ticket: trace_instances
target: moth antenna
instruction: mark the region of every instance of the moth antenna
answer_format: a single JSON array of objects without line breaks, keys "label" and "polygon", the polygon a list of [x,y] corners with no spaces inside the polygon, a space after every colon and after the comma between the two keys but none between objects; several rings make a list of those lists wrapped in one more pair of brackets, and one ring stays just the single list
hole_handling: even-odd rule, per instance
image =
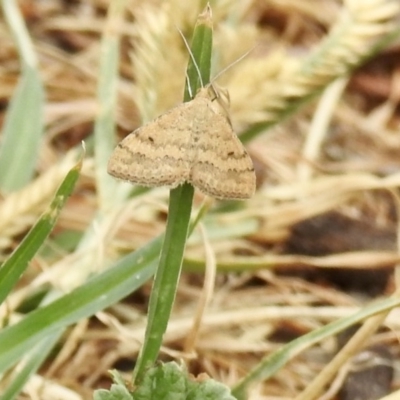
[{"label": "moth antenna", "polygon": [[210,84],[211,84],[217,80],[220,76],[232,67],[241,61],[251,53],[253,50],[259,46],[258,44],[246,52],[237,59],[223,69],[211,80]]},{"label": "moth antenna", "polygon": [[[199,80],[202,88],[204,85],[201,75],[200,70],[197,64],[193,54],[187,41],[181,30],[177,27],[176,27],[178,31],[182,38],[186,48],[187,48],[189,54],[195,68],[198,75]],[[189,88],[189,85],[188,86]]]}]

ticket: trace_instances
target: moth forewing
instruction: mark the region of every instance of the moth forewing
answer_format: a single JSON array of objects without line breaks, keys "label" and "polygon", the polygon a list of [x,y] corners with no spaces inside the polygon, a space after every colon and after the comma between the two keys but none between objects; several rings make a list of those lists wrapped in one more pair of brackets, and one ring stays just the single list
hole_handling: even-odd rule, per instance
[{"label": "moth forewing", "polygon": [[219,88],[214,83],[200,89],[194,98],[189,102],[180,104],[127,136],[116,148],[109,159],[108,172],[115,177],[144,186],[162,186],[175,187],[185,182],[189,182],[206,194],[221,199],[246,199],[251,197],[255,190],[255,175],[252,160],[233,130],[229,116],[229,94],[227,90]]}]

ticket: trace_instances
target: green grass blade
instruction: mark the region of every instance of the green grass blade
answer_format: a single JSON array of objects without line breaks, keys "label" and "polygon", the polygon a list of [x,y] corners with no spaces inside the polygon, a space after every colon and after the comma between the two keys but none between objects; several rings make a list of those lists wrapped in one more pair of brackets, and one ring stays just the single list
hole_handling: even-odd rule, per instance
[{"label": "green grass blade", "polygon": [[184,97],[184,101],[188,101],[191,100],[191,94],[195,95],[201,86],[208,84],[210,80],[211,68],[212,44],[213,43],[212,36],[212,29],[211,10],[207,9],[199,16],[193,34],[191,49],[194,60],[190,57],[187,70],[188,83],[185,87]]},{"label": "green grass blade", "polygon": [[98,90],[99,113],[96,118],[94,130],[96,185],[99,201],[99,207],[100,211],[107,210],[113,204],[115,204],[115,199],[117,188],[122,188],[116,180],[107,173],[107,166],[108,160],[115,145],[115,113],[117,98],[118,72],[119,62],[119,35],[116,27],[121,26],[126,0],[116,0],[110,3],[105,30],[102,38],[100,68]]},{"label": "green grass blade", "polygon": [[[154,364],[159,353],[163,337],[167,327],[175,297],[182,266],[183,256],[188,232],[194,189],[189,183],[170,191],[169,210],[165,237],[149,303],[149,314],[144,343],[138,358],[134,372],[134,379],[140,381],[148,368]],[[205,12],[200,16],[193,33],[192,46],[192,52],[194,60],[190,59],[188,66],[188,78],[192,93],[196,93],[199,86],[200,80],[193,63],[198,63],[203,84],[209,83],[211,64],[212,34],[211,19],[211,11],[208,6]],[[185,100],[190,100],[189,95],[190,91],[186,87],[185,94]]]},{"label": "green grass blade", "polygon": [[66,201],[72,192],[79,175],[81,164],[77,164],[67,175],[61,184],[48,210],[31,229],[27,235],[21,243],[2,266],[0,269],[0,304],[2,303],[21,276],[27,267],[29,262],[39,249],[52,230],[57,220],[58,216]]},{"label": "green grass blade", "polygon": [[59,331],[42,339],[34,348],[26,359],[22,368],[18,371],[17,375],[13,377],[12,381],[2,394],[2,400],[12,400],[23,390],[24,385],[32,374],[34,374],[45,360],[62,334],[63,330],[59,330]]},{"label": "green grass blade", "polygon": [[43,134],[43,115],[44,93],[43,86],[36,65],[36,60],[31,41],[15,1],[11,0],[4,0],[2,4],[5,17],[15,37],[22,63],[22,74],[16,89],[12,97],[5,119],[2,135],[2,144],[0,150],[0,190],[7,192],[14,191],[26,185],[32,179]]},{"label": "green grass blade", "polygon": [[160,236],[139,250],[126,256],[105,272],[92,278],[88,282],[56,300],[50,304],[32,312],[19,322],[0,331],[0,374],[4,372],[30,350],[40,339],[74,323],[82,319],[93,315],[97,312],[117,302],[131,293],[147,281],[154,272],[164,236]]},{"label": "green grass blade", "polygon": [[43,130],[43,105],[44,97],[43,88],[37,71],[28,67],[24,69],[16,90],[12,97],[10,105],[5,118],[4,127],[2,131],[2,145],[0,149],[0,188],[2,191],[9,192],[20,189],[30,181],[33,175],[42,138]]},{"label": "green grass blade", "polygon": [[400,298],[393,297],[379,302],[374,303],[362,309],[353,315],[328,324],[323,327],[313,331],[294,340],[283,346],[278,350],[264,358],[262,362],[257,366],[236,385],[232,391],[232,393],[236,398],[241,400],[247,398],[246,393],[250,385],[269,378],[272,376],[289,361],[306,349],[317,343],[342,331],[349,327],[358,323],[374,315],[387,311],[400,305]]}]

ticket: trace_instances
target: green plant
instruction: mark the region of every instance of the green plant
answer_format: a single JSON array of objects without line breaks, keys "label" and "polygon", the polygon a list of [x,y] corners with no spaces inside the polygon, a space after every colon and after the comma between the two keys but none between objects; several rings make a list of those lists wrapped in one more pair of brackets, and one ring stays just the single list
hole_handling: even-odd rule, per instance
[{"label": "green plant", "polygon": [[[172,382],[171,390],[175,398],[214,398],[208,395],[209,386],[218,398],[233,398],[228,389],[211,380],[199,381],[189,378],[185,369],[174,364],[155,365],[171,311],[182,266],[183,252],[188,234],[204,214],[200,214],[189,226],[194,188],[186,184],[173,190],[170,195],[166,232],[115,262],[106,259],[98,263],[108,267],[106,271],[91,274],[98,246],[96,227],[112,226],[121,205],[129,194],[136,197],[141,194],[118,184],[105,174],[107,160],[113,146],[114,136],[113,110],[116,106],[116,78],[118,74],[119,35],[113,28],[121,22],[125,3],[121,0],[113,2],[109,10],[106,29],[103,38],[98,98],[100,111],[97,117],[92,145],[95,150],[95,181],[98,205],[93,225],[84,231],[82,237],[75,237],[77,245],[71,244],[72,252],[81,257],[70,271],[83,270],[83,277],[66,288],[46,290],[43,300],[17,322],[9,323],[7,312],[4,318],[4,327],[0,333],[0,372],[4,399],[12,399],[22,389],[29,376],[35,373],[54,348],[68,327],[114,304],[140,287],[157,271],[150,304],[149,319],[145,340],[134,373],[136,387],[127,386],[117,373],[113,374],[115,384],[110,390],[96,393],[96,399],[121,398],[149,398],[165,395],[157,390]],[[387,34],[395,32],[392,23],[395,6],[389,2],[380,12],[351,10],[350,16],[346,13],[328,39],[287,75],[277,80],[277,85],[272,87],[271,96],[264,99],[262,120],[250,125],[242,137],[244,141],[250,140],[263,130],[280,122],[306,102],[318,95],[329,84],[342,75],[349,73],[388,39]],[[27,182],[37,186],[41,180],[31,181],[43,130],[41,112],[44,103],[42,87],[36,65],[28,56],[24,62],[21,84],[11,102],[7,122],[3,132],[5,136],[3,151],[0,155],[1,174],[0,185],[4,192],[20,190],[9,195],[19,194],[28,189]],[[46,204],[51,196],[54,200],[19,246],[0,268],[0,295],[6,306],[11,293],[32,258],[44,244],[54,225],[60,211],[75,185],[80,165],[71,169],[79,149],[74,149],[68,162],[57,164],[57,180],[53,175],[51,190],[44,191],[37,203]],[[399,299],[394,296],[302,336],[268,355],[234,386],[232,393],[237,398],[245,398],[251,385],[274,375],[284,364],[315,343],[373,315],[386,312],[400,303]],[[187,74],[192,94],[199,88],[199,78],[193,60],[198,64],[204,84],[210,81],[212,38],[209,16],[203,16],[195,29],[191,47],[194,59],[190,60]],[[3,0],[4,12],[16,34],[20,53],[26,56],[32,52],[32,47],[20,22],[13,26],[18,11],[14,2]],[[277,259],[265,255],[252,259],[244,257],[237,261],[220,262],[218,266],[232,270],[262,269],[277,264]],[[250,217],[228,232],[233,237],[257,232],[258,220]],[[27,159],[20,151],[19,141],[29,137],[34,143]],[[223,236],[227,233],[213,221],[215,215],[203,219],[208,226],[214,226],[213,234]],[[33,113],[34,123],[19,128],[18,117]],[[398,183],[379,181],[366,182],[367,188],[390,187]],[[202,270],[205,261],[187,259],[185,265],[195,270]],[[238,209],[235,203],[219,207],[221,213]],[[370,35],[361,35],[369,26],[375,35],[373,42]],[[11,135],[20,129],[25,129],[23,138]],[[352,185],[349,192],[366,188]],[[55,196],[50,195],[61,181],[61,185]],[[27,172],[26,176],[16,175],[16,171]],[[21,360],[20,369],[11,370]],[[319,387],[310,398],[318,396]],[[184,101],[190,99],[186,89]],[[155,393],[147,390],[155,386]],[[284,208],[280,215],[287,216]],[[329,191],[324,196],[333,197]]]}]

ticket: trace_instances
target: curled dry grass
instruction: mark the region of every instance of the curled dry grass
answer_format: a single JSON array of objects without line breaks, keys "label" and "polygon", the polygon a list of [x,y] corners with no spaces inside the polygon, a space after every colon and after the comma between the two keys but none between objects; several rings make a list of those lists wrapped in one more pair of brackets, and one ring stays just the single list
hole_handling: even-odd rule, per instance
[{"label": "curled dry grass", "polygon": [[[197,231],[189,241],[186,256],[186,271],[203,271],[206,259],[215,255],[221,274],[217,275],[213,297],[190,346],[186,341],[203,287],[203,275],[187,272],[182,277],[174,315],[165,338],[164,358],[185,358],[194,371],[203,371],[232,386],[264,355],[278,348],[280,344],[341,317],[347,316],[377,296],[391,295],[396,284],[394,271],[399,259],[397,244],[399,168],[398,107],[397,46],[381,51],[368,66],[336,82],[319,97],[315,95],[368,54],[393,28],[399,13],[396,1],[347,1],[342,7],[332,0],[304,2],[288,1],[216,2],[214,6],[216,73],[254,47],[248,56],[225,73],[219,82],[230,90],[232,120],[237,132],[243,132],[258,172],[258,193],[241,207],[215,206],[203,222],[212,251]],[[84,138],[89,141],[97,109],[96,92],[100,36],[104,28],[107,1],[22,2],[22,9],[40,61],[40,70],[47,96],[45,107],[46,134],[40,152],[37,177],[20,191],[4,195],[0,203],[0,248],[3,259],[46,207],[61,178],[74,162],[69,156]],[[90,156],[86,158],[79,187],[61,216],[55,232],[7,303],[7,315],[18,319],[17,308],[46,283],[65,291],[79,284],[95,268],[123,252],[140,247],[164,229],[167,191],[160,188],[129,199],[110,222],[96,227],[95,240],[85,248],[73,249],[78,235],[88,229],[97,211],[94,165]],[[118,28],[122,36],[117,122],[120,137],[181,101],[187,56],[177,26],[187,37],[202,5],[179,0],[142,2],[128,1],[125,21]],[[63,340],[62,350],[27,385],[23,399],[40,392],[40,398],[88,398],[93,388],[108,384],[107,369],[130,369],[144,334],[146,302],[149,290],[147,286],[122,303],[72,327]],[[335,340],[328,340],[291,361],[266,383],[256,387],[250,398],[293,398],[303,391],[335,352]],[[18,78],[18,61],[13,41],[3,20],[0,24],[2,38],[0,88],[3,103],[9,100]],[[380,324],[387,329],[368,333],[369,343],[389,345],[391,353],[398,354],[398,319],[394,311]],[[376,292],[366,282],[349,291],[369,271],[386,274],[387,283]],[[284,121],[289,109],[296,109],[305,98],[317,99]],[[345,272],[346,285],[321,270]],[[79,268],[84,256],[92,270],[82,272]],[[202,196],[196,193],[195,206],[201,205]],[[309,219],[323,215],[316,225]],[[267,127],[269,133],[257,134]]]}]

